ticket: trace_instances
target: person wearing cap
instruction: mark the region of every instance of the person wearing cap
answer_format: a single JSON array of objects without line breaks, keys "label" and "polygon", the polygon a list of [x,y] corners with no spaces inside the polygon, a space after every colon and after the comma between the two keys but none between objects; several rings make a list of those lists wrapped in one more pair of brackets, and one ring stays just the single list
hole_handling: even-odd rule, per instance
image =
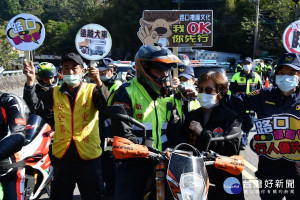
[{"label": "person wearing cap", "polygon": [[[275,83],[272,87],[260,89],[247,94],[243,94],[231,95],[227,100],[229,106],[240,113],[245,112],[245,110],[252,110],[256,112],[258,119],[270,118],[273,116],[284,113],[291,114],[297,117],[300,117],[300,90],[299,86],[300,78],[300,58],[299,54],[293,53],[283,53],[281,56],[275,69]],[[281,180],[285,184],[280,188],[284,191],[285,189],[289,190],[288,186],[285,185],[286,181],[293,180],[293,193],[291,192],[287,194],[278,193],[276,194],[272,193],[270,194],[262,192],[260,194],[262,200],[281,200],[285,196],[287,200],[293,200],[300,199],[300,162],[291,161],[282,157],[277,159],[271,159],[265,156],[259,155],[258,171],[255,173],[258,179],[264,182],[270,180],[274,183],[268,188],[264,187],[260,190],[271,190],[276,189],[275,184],[276,180]],[[296,143],[299,142],[299,133],[297,138],[293,139]]]},{"label": "person wearing cap", "polygon": [[[246,57],[243,61],[242,65],[243,69],[243,71],[235,73],[232,78],[231,81],[229,88],[231,94],[244,93],[249,93],[254,90],[260,89],[261,87],[261,79],[259,75],[255,72],[252,71],[253,63],[251,58],[250,57]],[[253,111],[249,110],[249,112],[247,109],[246,113],[242,114],[242,118],[243,122],[242,125],[243,135],[240,146],[241,150],[244,150],[248,142],[248,137],[249,133],[253,126],[254,122],[255,115]]]},{"label": "person wearing cap", "polygon": [[[175,145],[184,141],[182,134],[177,127],[181,120],[177,114],[178,111],[173,96],[166,97],[166,81],[171,75],[171,71],[181,60],[168,49],[155,44],[155,45],[142,45],[136,54],[135,59],[136,77],[125,83],[123,83],[115,93],[111,103],[114,106],[121,106],[125,109],[124,112],[146,126],[147,133],[146,138],[147,141],[153,138],[153,142],[150,146],[164,151],[167,147],[175,147]],[[137,158],[132,158],[116,162],[116,175],[115,200],[121,200],[144,199],[144,195],[148,180],[154,181],[153,172],[156,164],[149,159]],[[112,118],[112,131],[114,135],[124,137],[136,143],[142,142],[143,132],[139,127],[131,125],[131,123],[121,121]],[[173,78],[173,82],[179,83],[178,78]]]},{"label": "person wearing cap", "polygon": [[111,95],[109,98],[108,102],[109,104],[111,100],[115,91],[122,85],[122,81],[119,80],[117,75],[118,74],[114,73],[114,64],[112,59],[107,57],[100,60],[97,66],[97,67],[99,71],[100,77],[102,81],[107,88]]},{"label": "person wearing cap", "polygon": [[51,199],[71,200],[73,197],[73,191],[77,182],[82,199],[92,200],[95,199],[102,199],[103,186],[100,159],[102,152],[100,141],[98,122],[98,112],[103,110],[106,105],[108,90],[104,87],[99,75],[98,69],[91,67],[89,71],[89,76],[94,80],[95,84],[82,82],[82,77],[85,72],[82,58],[77,54],[73,53],[69,53],[62,57],[62,72],[64,83],[60,86],[56,86],[48,91],[42,96],[35,95],[35,76],[33,64],[32,62],[24,64],[24,73],[27,78],[23,95],[26,102],[31,109],[38,110],[45,108],[52,109],[54,113],[55,132],[52,149],[54,172],[54,180],[51,187]]},{"label": "person wearing cap", "polygon": [[188,96],[187,91],[196,93],[195,94],[195,96],[197,96],[197,92],[195,88],[195,82],[193,66],[192,68],[190,65],[186,65],[182,63],[178,63],[178,68],[179,74],[178,72],[178,77],[180,81],[180,85],[178,87],[178,91],[175,95],[175,99],[176,98],[180,100],[180,104],[182,107],[182,111],[185,116],[187,113],[200,107],[200,104],[195,97],[192,97]]},{"label": "person wearing cap", "polygon": [[[114,71],[114,64],[111,58],[106,57],[100,60],[97,65],[97,69],[99,70],[100,79],[106,87],[110,93],[108,100],[108,104],[109,106],[115,92],[122,84],[117,75]],[[105,183],[104,194],[104,198],[113,198],[114,194],[115,176],[115,164],[114,157],[111,151],[106,151],[102,153],[101,159],[103,179]],[[100,136],[103,142],[107,137],[112,138],[113,136],[111,132],[111,119],[101,113],[100,112],[99,121],[99,127],[102,132]],[[105,147],[102,145],[103,149]]]}]

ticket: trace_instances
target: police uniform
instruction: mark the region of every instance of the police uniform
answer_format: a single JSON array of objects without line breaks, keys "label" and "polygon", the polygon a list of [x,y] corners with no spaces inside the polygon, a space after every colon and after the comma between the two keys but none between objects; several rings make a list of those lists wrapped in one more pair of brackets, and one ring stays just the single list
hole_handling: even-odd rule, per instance
[{"label": "police uniform", "polygon": [[[240,112],[247,110],[255,110],[258,119],[270,117],[277,114],[286,113],[292,114],[296,116],[300,116],[300,89],[298,88],[296,92],[286,97],[282,95],[280,90],[276,86],[271,88],[266,88],[251,92],[248,96],[247,94],[233,95],[229,97],[229,102],[232,108]],[[299,190],[299,177],[300,176],[296,175],[295,163],[287,160],[283,158],[276,160],[272,160],[262,156],[259,157],[258,170],[255,175],[261,180],[264,179],[272,179],[274,183],[275,180],[286,179],[291,179],[295,180],[295,192]],[[295,198],[290,199],[295,200],[300,199],[300,195]],[[279,193],[276,198],[281,199]],[[276,199],[273,195],[270,199]]]},{"label": "police uniform", "polygon": [[[186,97],[184,94],[186,88],[184,87],[196,89],[195,88],[195,85],[184,85],[189,82],[187,81],[185,82],[181,82],[181,84],[183,88],[177,91],[175,95],[177,106],[182,107],[182,112],[181,116],[184,118],[185,115],[189,112],[195,110],[200,107],[200,103],[199,102],[196,98],[190,97]],[[178,66],[179,75],[178,73],[179,80],[181,77],[185,77],[189,81],[193,79],[195,75],[194,76],[194,71],[192,67],[188,65],[185,65],[180,63]],[[183,119],[182,119],[183,121],[185,120]]]},{"label": "police uniform", "polygon": [[[243,71],[237,73],[232,77],[231,82],[229,88],[232,94],[243,93],[248,93],[254,90],[260,89],[261,87],[261,79],[257,73],[255,72],[250,71],[250,72],[251,73],[247,74]],[[242,139],[242,144],[241,148],[242,148],[247,145],[247,140],[248,134],[252,127],[253,127],[254,119],[255,116],[253,111],[249,110],[242,114],[243,118],[243,122],[242,129],[245,134]]]}]

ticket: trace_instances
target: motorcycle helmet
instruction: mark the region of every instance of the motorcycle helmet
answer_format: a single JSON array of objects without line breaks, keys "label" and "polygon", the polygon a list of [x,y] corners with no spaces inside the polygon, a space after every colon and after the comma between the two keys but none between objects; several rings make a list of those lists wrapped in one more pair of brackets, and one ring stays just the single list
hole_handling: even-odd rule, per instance
[{"label": "motorcycle helmet", "polygon": [[[39,63],[36,68],[37,74],[37,79],[39,84],[44,87],[54,87],[58,83],[56,67],[51,63],[47,62],[41,62],[43,63]],[[45,84],[43,81],[44,78],[51,78],[54,77],[54,80],[52,84],[50,85]]]},{"label": "motorcycle helmet", "polygon": [[164,88],[164,84],[162,80],[158,80],[158,79],[148,71],[152,68],[158,68],[166,70],[172,70],[172,68],[177,67],[176,63],[178,63],[183,62],[168,49],[164,47],[159,46],[158,44],[153,44],[155,45],[142,45],[136,54],[135,59],[135,63],[136,75],[139,81],[149,87],[156,93],[160,95],[161,95]]}]

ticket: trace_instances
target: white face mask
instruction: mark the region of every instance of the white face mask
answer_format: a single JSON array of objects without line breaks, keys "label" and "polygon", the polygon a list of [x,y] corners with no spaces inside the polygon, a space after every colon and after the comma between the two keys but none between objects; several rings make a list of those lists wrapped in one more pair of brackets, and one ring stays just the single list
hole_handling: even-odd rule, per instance
[{"label": "white face mask", "polygon": [[66,84],[70,86],[74,86],[78,84],[81,80],[80,74],[75,74],[73,75],[63,75],[63,80]]},{"label": "white face mask", "polygon": [[194,89],[194,87],[192,83],[188,81],[183,81],[179,83],[186,89]]},{"label": "white face mask", "polygon": [[216,103],[216,99],[217,95],[218,94],[214,95],[203,93],[199,93],[197,96],[197,100],[198,100],[201,106],[202,107],[206,109],[212,108],[215,107]]},{"label": "white face mask", "polygon": [[294,89],[294,88],[298,86],[299,77],[298,76],[282,75],[277,75],[276,78],[276,84],[279,88],[281,91],[285,92],[289,92]]},{"label": "white face mask", "polygon": [[250,71],[252,67],[251,64],[247,64],[249,65],[243,65],[243,69],[246,71]]}]

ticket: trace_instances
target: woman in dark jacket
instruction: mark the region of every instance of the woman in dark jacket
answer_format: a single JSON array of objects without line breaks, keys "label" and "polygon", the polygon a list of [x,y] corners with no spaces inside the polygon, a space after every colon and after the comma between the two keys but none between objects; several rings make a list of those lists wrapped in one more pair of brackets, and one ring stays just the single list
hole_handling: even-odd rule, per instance
[{"label": "woman in dark jacket", "polygon": [[[204,151],[208,141],[212,137],[219,137],[234,134],[241,131],[241,125],[238,119],[238,115],[227,107],[223,102],[224,97],[226,97],[228,89],[228,79],[220,72],[211,71],[203,74],[198,78],[197,89],[199,93],[197,97],[200,103],[201,107],[189,113],[186,118],[184,125],[184,129],[188,142],[196,147],[201,151]],[[224,171],[214,168],[214,166],[208,166],[207,168],[210,181],[216,187],[210,187],[208,195],[208,199],[218,199],[221,197],[224,199],[237,200],[244,199],[242,188],[242,175],[235,176]],[[228,141],[211,143],[207,150],[212,150],[224,156],[239,155],[239,151],[240,137]],[[240,185],[237,190],[233,190],[223,187],[225,180],[231,177],[236,178]]]}]

